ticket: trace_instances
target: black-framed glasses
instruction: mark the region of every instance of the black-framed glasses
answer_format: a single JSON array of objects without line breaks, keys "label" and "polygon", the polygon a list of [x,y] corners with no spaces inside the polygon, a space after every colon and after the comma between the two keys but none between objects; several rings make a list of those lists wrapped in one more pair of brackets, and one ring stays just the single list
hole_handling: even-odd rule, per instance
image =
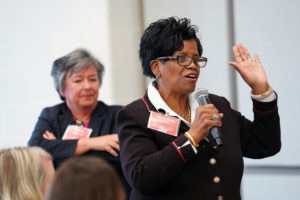
[{"label": "black-framed glasses", "polygon": [[205,57],[195,57],[187,56],[183,55],[185,56],[168,56],[155,58],[158,60],[177,60],[177,63],[182,66],[186,67],[190,65],[193,60],[195,64],[198,67],[203,68],[205,67],[207,62],[207,58]]}]

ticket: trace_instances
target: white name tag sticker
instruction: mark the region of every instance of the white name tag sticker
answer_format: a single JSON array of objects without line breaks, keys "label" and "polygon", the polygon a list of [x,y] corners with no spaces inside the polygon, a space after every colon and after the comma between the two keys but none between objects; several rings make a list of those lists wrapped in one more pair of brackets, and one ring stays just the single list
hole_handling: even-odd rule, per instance
[{"label": "white name tag sticker", "polygon": [[174,136],[178,137],[178,133],[180,122],[180,120],[176,118],[164,115],[163,114],[151,111],[150,114],[147,127],[154,130],[158,131]]},{"label": "white name tag sticker", "polygon": [[92,133],[92,129],[83,127],[80,127],[76,125],[69,125],[66,130],[62,138],[63,140],[80,139],[85,138],[89,138],[90,134]]}]

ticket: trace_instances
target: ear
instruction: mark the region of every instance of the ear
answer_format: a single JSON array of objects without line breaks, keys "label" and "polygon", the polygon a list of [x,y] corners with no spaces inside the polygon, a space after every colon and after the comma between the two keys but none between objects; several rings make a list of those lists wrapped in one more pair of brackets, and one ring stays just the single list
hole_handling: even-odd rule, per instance
[{"label": "ear", "polygon": [[157,78],[159,78],[161,74],[160,71],[159,64],[160,66],[160,61],[158,60],[152,60],[150,63],[150,65],[152,72],[155,76]]},{"label": "ear", "polygon": [[59,92],[60,96],[65,97],[65,95],[64,91],[61,91]]}]

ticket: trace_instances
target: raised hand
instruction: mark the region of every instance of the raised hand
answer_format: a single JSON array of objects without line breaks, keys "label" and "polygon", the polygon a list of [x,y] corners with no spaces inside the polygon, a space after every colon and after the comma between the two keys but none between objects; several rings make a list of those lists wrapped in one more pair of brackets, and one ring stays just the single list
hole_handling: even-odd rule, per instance
[{"label": "raised hand", "polygon": [[268,90],[269,87],[267,77],[264,69],[257,54],[254,54],[254,61],[252,58],[247,48],[240,43],[237,44],[237,45],[233,47],[233,51],[236,62],[229,62],[229,65],[233,66],[240,74],[244,80],[252,89],[252,94],[259,94],[263,93]]}]

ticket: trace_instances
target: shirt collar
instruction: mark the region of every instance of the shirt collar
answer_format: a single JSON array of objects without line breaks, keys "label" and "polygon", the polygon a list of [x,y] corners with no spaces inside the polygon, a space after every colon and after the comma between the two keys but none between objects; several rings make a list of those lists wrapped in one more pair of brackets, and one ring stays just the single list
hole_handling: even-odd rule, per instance
[{"label": "shirt collar", "polygon": [[[152,104],[156,109],[157,110],[164,110],[166,115],[171,116],[176,116],[187,124],[191,124],[188,122],[178,114],[170,108],[162,98],[159,92],[155,86],[156,85],[156,81],[154,80],[149,84],[147,92],[149,99]],[[191,122],[193,122],[195,115],[195,111],[198,106],[198,104],[194,97],[192,92],[188,97],[191,110]]]}]

